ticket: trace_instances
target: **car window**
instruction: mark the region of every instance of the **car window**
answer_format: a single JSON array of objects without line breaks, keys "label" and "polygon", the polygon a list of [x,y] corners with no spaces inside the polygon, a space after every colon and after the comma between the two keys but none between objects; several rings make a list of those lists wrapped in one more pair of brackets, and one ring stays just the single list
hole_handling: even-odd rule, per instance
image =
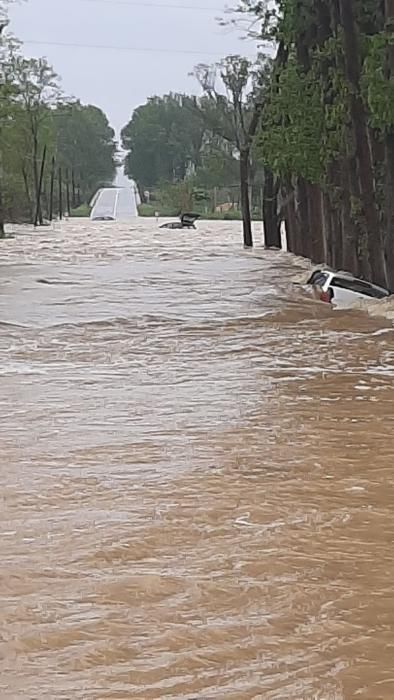
[{"label": "car window", "polygon": [[322,286],[325,284],[328,278],[328,274],[327,273],[323,273],[320,271],[315,271],[310,278],[307,284]]},{"label": "car window", "polygon": [[332,280],[332,286],[339,288],[346,289],[353,292],[363,294],[372,298],[382,298],[386,296],[386,294],[368,283],[360,280],[340,278],[337,277]]}]

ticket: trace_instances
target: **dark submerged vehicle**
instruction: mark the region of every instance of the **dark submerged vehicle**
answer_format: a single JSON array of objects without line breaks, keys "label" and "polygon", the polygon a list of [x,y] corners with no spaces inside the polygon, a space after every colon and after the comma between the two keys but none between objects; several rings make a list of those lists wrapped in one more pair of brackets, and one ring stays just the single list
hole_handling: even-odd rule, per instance
[{"label": "dark submerged vehicle", "polygon": [[175,222],[169,222],[161,225],[160,228],[163,229],[196,229],[195,222],[200,218],[200,214],[185,213],[180,216],[180,220]]}]

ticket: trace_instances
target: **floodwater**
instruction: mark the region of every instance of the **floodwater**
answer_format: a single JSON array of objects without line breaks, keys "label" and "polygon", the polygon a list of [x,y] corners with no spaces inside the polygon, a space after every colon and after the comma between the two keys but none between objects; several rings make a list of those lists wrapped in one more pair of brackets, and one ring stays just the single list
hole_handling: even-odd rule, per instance
[{"label": "floodwater", "polygon": [[0,246],[1,453],[0,490],[0,699],[99,700],[109,699],[262,700],[392,700],[394,696],[394,333],[391,321],[359,311],[338,311],[314,302],[291,284],[303,271],[303,263],[283,253],[242,250],[238,223],[199,223],[197,232],[158,231],[155,223],[95,224],[88,222],[67,222],[52,231],[24,232]]}]

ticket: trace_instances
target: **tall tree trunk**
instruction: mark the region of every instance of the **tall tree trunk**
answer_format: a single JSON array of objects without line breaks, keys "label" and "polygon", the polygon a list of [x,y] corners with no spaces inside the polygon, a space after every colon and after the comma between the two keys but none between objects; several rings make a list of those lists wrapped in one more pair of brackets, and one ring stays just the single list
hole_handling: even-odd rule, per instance
[{"label": "tall tree trunk", "polygon": [[275,183],[274,176],[271,170],[267,169],[266,168],[265,175],[263,201],[263,217],[264,227],[265,247],[274,247],[281,248],[281,243],[280,224],[277,211],[277,203],[278,189]]},{"label": "tall tree trunk", "polygon": [[70,193],[69,172],[69,171],[70,170],[66,169],[66,197],[67,213],[69,217],[70,215],[71,208]]},{"label": "tall tree trunk", "polygon": [[59,220],[61,221],[63,217],[63,197],[62,176],[62,171],[61,167],[59,167],[58,172],[58,212]]},{"label": "tall tree trunk", "polygon": [[52,158],[51,165],[50,187],[49,204],[49,220],[51,223],[53,219],[53,215],[54,207],[53,209],[54,199],[54,193],[55,175],[55,171],[56,163],[54,155]]},{"label": "tall tree trunk", "polygon": [[0,182],[0,239],[5,237],[5,228],[3,200],[1,184]]},{"label": "tall tree trunk", "polygon": [[348,219],[348,227],[345,222],[346,231],[344,238],[344,264],[346,269],[359,277],[372,280],[373,278],[373,272],[368,247],[367,233],[364,214],[360,181],[357,170],[357,160],[354,153],[344,164],[345,189],[344,194],[344,222]]},{"label": "tall tree trunk", "polygon": [[299,212],[299,206],[298,199],[299,195],[298,190],[297,183],[293,183],[290,190],[293,195],[288,201],[286,219],[289,231],[290,247],[291,252],[298,256],[302,256],[304,253],[304,237]]},{"label": "tall tree trunk", "polygon": [[31,219],[33,219],[34,215],[33,207],[29,186],[29,180],[25,165],[26,164],[23,164],[22,169],[22,173],[24,184],[25,192]]},{"label": "tall tree trunk", "polygon": [[297,178],[296,193],[296,199],[295,199],[298,224],[298,231],[297,231],[299,240],[298,249],[298,255],[312,259],[312,254],[311,235],[309,221],[308,198],[308,186],[305,180],[301,177]]},{"label": "tall tree trunk", "polygon": [[322,203],[322,193],[320,187],[315,184],[307,184],[307,191],[308,212],[309,226],[309,235],[311,242],[311,259],[317,263],[321,263],[325,261],[325,256],[326,248],[324,238]]},{"label": "tall tree trunk", "polygon": [[281,218],[284,220],[286,229],[286,240],[288,252],[295,253],[295,249],[296,245],[295,240],[295,230],[296,226],[295,219],[294,196],[294,191],[290,183],[285,183],[283,182],[280,190],[281,202]]},{"label": "tall tree trunk", "polygon": [[[387,277],[387,285],[390,290],[394,292],[394,129],[391,128],[386,135],[385,140],[385,166],[386,172],[385,195],[385,230],[384,243]],[[385,27],[387,34],[392,36],[394,29],[394,0],[385,0]],[[394,80],[394,46],[393,42],[389,42],[386,59],[386,68],[387,78],[390,82]]]},{"label": "tall tree trunk", "polygon": [[[0,151],[0,238],[3,238],[5,234],[5,230],[4,226],[5,224],[4,217],[5,219],[4,212],[4,207],[2,189],[3,191],[3,176],[2,155]],[[1,30],[0,28],[0,42],[1,40]]]},{"label": "tall tree trunk", "polygon": [[35,227],[39,222],[41,226],[43,222],[42,217],[41,197],[42,195],[42,189],[46,157],[47,148],[45,144],[43,152],[41,163],[38,186],[35,217],[34,222]]},{"label": "tall tree trunk", "polygon": [[330,196],[328,191],[322,191],[322,223],[323,233],[325,244],[325,253],[324,260],[328,265],[332,265],[332,243],[333,239],[332,222],[332,210]]},{"label": "tall tree trunk", "polygon": [[366,244],[372,280],[377,283],[385,285],[386,281],[384,257],[383,252],[383,243],[380,225],[379,215],[375,199],[375,186],[371,150],[368,135],[367,117],[360,89],[360,49],[353,11],[353,2],[349,0],[339,0],[340,12],[344,35],[344,56],[346,77],[350,85],[350,111],[355,138],[357,171],[360,187],[362,210],[360,221],[364,219],[364,226]]},{"label": "tall tree trunk", "polygon": [[243,224],[243,238],[245,247],[253,247],[253,240],[251,218],[249,192],[249,149],[245,149],[240,151],[240,179],[241,201],[241,205]]},{"label": "tall tree trunk", "polygon": [[386,158],[385,217],[385,236],[384,245],[387,275],[387,286],[394,294],[394,131],[391,130],[386,136],[385,142]]},{"label": "tall tree trunk", "polygon": [[340,268],[350,272],[359,277],[366,277],[364,266],[365,266],[365,256],[363,256],[361,243],[362,239],[359,229],[352,216],[350,195],[348,191],[343,192],[343,199],[340,211],[341,217],[341,230],[342,234],[341,247],[341,261],[340,265],[336,264]]},{"label": "tall tree trunk", "polygon": [[40,186],[39,182],[40,178],[39,171],[39,148],[37,135],[33,130],[33,168],[34,190],[36,204],[38,201],[38,216],[37,221],[34,221],[35,225],[39,224],[42,225],[43,219],[40,198],[41,200]]}]

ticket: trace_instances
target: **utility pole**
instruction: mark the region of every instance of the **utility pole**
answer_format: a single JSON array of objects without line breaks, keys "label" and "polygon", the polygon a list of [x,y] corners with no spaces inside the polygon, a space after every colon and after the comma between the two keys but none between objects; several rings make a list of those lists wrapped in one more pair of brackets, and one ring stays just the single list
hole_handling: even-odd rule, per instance
[{"label": "utility pole", "polygon": [[53,218],[53,207],[54,191],[55,173],[55,169],[56,161],[55,163],[55,158],[53,155],[52,160],[51,170],[50,191],[49,213],[49,221],[52,222]]},{"label": "utility pole", "polygon": [[[0,143],[0,238],[4,237],[5,233],[4,226],[4,211],[3,206],[4,206],[2,193],[3,173],[1,147]],[[9,20],[6,18],[2,18],[0,21],[0,50],[2,54],[2,34],[4,30],[9,24]],[[1,138],[1,121],[0,123],[0,140]],[[0,54],[0,66],[2,58]]]},{"label": "utility pole", "polygon": [[35,217],[34,224],[35,228],[39,223],[42,224],[41,198],[43,180],[45,165],[47,148],[46,144],[44,147],[41,164],[38,186]]},{"label": "utility pole", "polygon": [[61,167],[59,167],[58,174],[58,187],[59,195],[58,202],[59,220],[62,220],[63,216],[63,208],[62,187],[62,172]]},{"label": "utility pole", "polygon": [[66,197],[67,215],[69,218],[70,214],[71,208],[70,205],[70,190],[69,175],[69,171],[70,170],[66,169]]},{"label": "utility pole", "polygon": [[75,209],[77,205],[76,202],[76,194],[75,175],[74,170],[73,168],[71,172],[72,184],[72,205],[73,209]]}]

